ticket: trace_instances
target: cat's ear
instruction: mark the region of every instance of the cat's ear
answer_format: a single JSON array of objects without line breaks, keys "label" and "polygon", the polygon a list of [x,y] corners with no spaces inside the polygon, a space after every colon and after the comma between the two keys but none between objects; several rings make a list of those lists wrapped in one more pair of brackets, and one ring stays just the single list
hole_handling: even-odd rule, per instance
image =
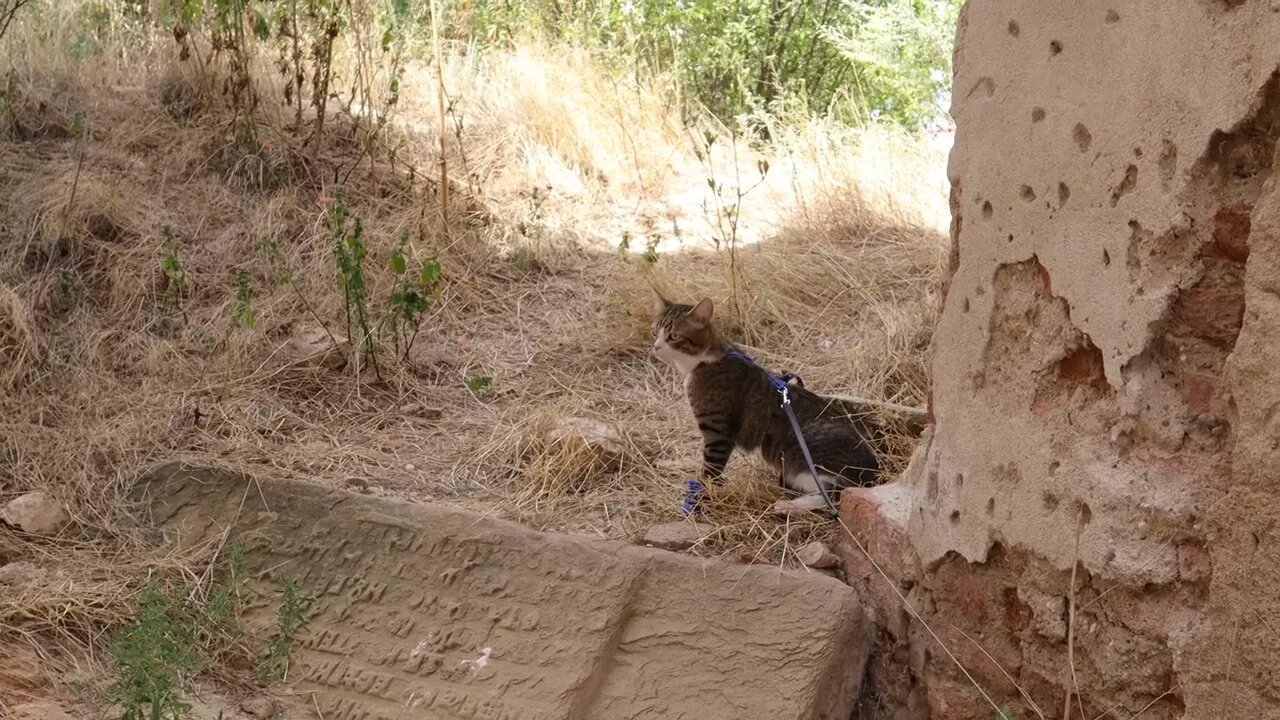
[{"label": "cat's ear", "polygon": [[712,319],[713,311],[713,302],[708,298],[704,298],[693,307],[688,314],[689,320],[699,327],[705,327],[709,325]]},{"label": "cat's ear", "polygon": [[671,307],[672,303],[663,296],[656,288],[652,288],[654,309],[657,314],[661,314],[666,312]]}]

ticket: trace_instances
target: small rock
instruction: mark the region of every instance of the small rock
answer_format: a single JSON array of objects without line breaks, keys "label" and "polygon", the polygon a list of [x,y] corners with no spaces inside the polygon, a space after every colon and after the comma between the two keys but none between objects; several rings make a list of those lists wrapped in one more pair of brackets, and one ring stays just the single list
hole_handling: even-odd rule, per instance
[{"label": "small rock", "polygon": [[25,532],[33,534],[54,534],[70,521],[66,511],[59,502],[46,492],[37,490],[25,494],[9,502],[0,512],[0,520],[16,527]]},{"label": "small rock", "polygon": [[1016,592],[1020,600],[1030,607],[1032,614],[1032,627],[1039,635],[1056,642],[1066,640],[1068,630],[1065,618],[1068,606],[1067,598],[1059,595],[1052,595],[1031,587],[1019,587]]},{"label": "small rock", "polygon": [[602,466],[611,468],[616,466],[625,452],[626,446],[621,434],[615,426],[604,421],[587,417],[567,417],[557,419],[545,432],[544,441],[548,447],[560,447],[585,450],[595,456]]},{"label": "small rock", "polygon": [[715,526],[704,523],[685,521],[679,521],[651,526],[646,532],[641,543],[645,545],[671,551],[681,551],[689,548],[717,531]]},{"label": "small rock", "polygon": [[273,716],[276,709],[273,700],[264,696],[255,696],[244,701],[240,707],[241,711],[250,716],[259,720],[265,720]]},{"label": "small rock", "polygon": [[26,561],[17,561],[0,566],[0,585],[19,586],[29,585],[40,571],[39,567],[33,563]]},{"label": "small rock", "polygon": [[344,338],[332,336],[323,329],[303,330],[290,341],[287,352],[292,364],[296,366],[327,369],[333,371],[340,371],[347,365],[351,343]]},{"label": "small rock", "polygon": [[810,568],[823,569],[836,567],[839,563],[839,557],[821,541],[813,541],[800,548],[796,554],[801,563]]}]

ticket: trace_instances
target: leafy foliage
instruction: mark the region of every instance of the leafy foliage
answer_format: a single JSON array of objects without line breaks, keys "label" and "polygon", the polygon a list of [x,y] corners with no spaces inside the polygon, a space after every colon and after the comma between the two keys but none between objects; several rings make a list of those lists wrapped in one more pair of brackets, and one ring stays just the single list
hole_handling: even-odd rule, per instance
[{"label": "leafy foliage", "polygon": [[553,0],[456,0],[448,4],[449,32],[456,41],[486,46],[511,44],[527,33],[594,49],[614,66],[641,76],[674,76],[686,105],[701,105],[723,120],[759,110],[772,110],[778,102],[796,103],[813,113],[834,113],[846,121],[881,120],[914,127],[942,113],[937,100],[950,84],[951,44],[960,0],[624,0],[591,0],[565,5]]},{"label": "leafy foliage", "polygon": [[190,706],[182,700],[182,691],[189,677],[202,667],[204,659],[196,640],[197,617],[190,607],[189,589],[165,590],[153,580],[141,592],[133,621],[115,635],[114,654],[116,680],[108,687],[108,696],[121,707],[120,720],[176,720],[184,716]]}]

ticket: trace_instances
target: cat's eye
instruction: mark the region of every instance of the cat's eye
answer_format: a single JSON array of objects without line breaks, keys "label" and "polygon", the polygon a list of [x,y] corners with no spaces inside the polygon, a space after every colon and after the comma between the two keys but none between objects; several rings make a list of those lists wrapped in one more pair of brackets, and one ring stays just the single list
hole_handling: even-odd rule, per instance
[{"label": "cat's eye", "polygon": [[682,339],[680,335],[674,333],[670,333],[667,337],[667,343],[674,343],[678,342]]}]

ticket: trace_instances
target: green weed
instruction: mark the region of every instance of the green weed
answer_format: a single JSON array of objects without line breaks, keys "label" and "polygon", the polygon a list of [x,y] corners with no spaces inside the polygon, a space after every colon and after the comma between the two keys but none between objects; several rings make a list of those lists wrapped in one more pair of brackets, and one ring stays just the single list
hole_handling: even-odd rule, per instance
[{"label": "green weed", "polygon": [[302,595],[299,587],[295,580],[287,580],[283,589],[275,634],[258,667],[258,678],[262,683],[281,682],[287,680],[294,661],[294,646],[299,636],[306,628],[309,622],[308,614],[315,599]]},{"label": "green weed", "polygon": [[191,279],[180,258],[178,243],[169,226],[164,226],[163,231],[166,241],[166,252],[161,261],[161,272],[165,279],[166,287],[165,292],[174,308],[182,317],[185,325],[188,321],[185,305],[185,299],[191,285]]},{"label": "green weed", "polygon": [[363,241],[363,225],[360,217],[355,217],[350,229],[347,222],[350,213],[339,197],[335,197],[330,210],[333,235],[334,256],[339,276],[339,282],[343,297],[346,324],[348,336],[369,358],[377,378],[381,378],[377,357],[378,350],[377,339],[372,326],[368,302],[368,288],[364,266],[367,255],[367,249]]},{"label": "green weed", "polygon": [[238,324],[246,328],[253,328],[255,321],[255,317],[252,307],[252,299],[253,293],[249,273],[241,268],[236,270],[236,302],[233,314],[233,320]]},{"label": "green weed", "polygon": [[203,666],[205,659],[197,641],[197,620],[190,610],[190,588],[166,590],[152,580],[140,594],[136,611],[131,623],[116,633],[113,649],[115,680],[108,688],[108,697],[120,706],[119,720],[180,720],[191,707],[181,698],[188,679]]},{"label": "green weed", "polygon": [[384,324],[391,335],[396,354],[403,361],[407,359],[420,330],[423,317],[442,290],[441,277],[441,266],[438,258],[434,256],[420,263],[417,273],[409,273],[409,263],[403,242],[394,251],[388,263],[389,270],[399,278],[389,300],[389,308]]}]

